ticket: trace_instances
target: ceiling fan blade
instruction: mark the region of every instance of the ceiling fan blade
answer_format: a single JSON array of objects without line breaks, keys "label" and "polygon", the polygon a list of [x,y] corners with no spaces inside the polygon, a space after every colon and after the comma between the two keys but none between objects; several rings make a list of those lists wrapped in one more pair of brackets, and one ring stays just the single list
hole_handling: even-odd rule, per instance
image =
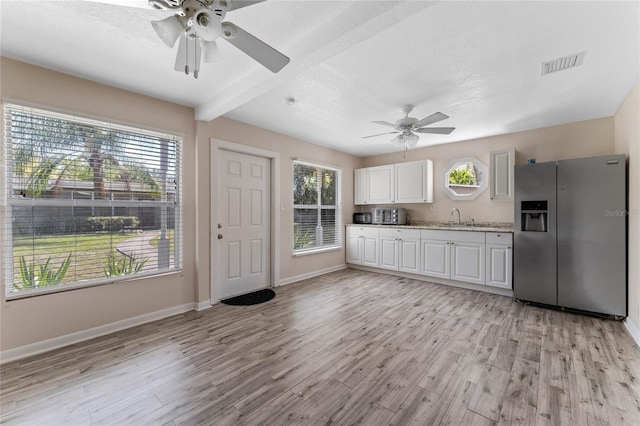
[{"label": "ceiling fan blade", "polygon": [[135,8],[149,9],[149,4],[148,0],[84,0],[90,2],[97,3],[101,3],[120,6],[137,7]]},{"label": "ceiling fan blade", "polygon": [[414,129],[432,124],[449,118],[447,115],[440,112],[437,112],[425,118],[414,123],[413,127]]},{"label": "ceiling fan blade", "polygon": [[395,134],[398,133],[397,131],[395,132],[387,132],[379,134],[372,135],[368,136],[362,137],[363,139],[368,138],[380,136],[385,135],[391,134]]},{"label": "ceiling fan blade", "polygon": [[371,121],[374,123],[391,127],[394,127],[395,129],[396,125],[395,124],[384,121]]},{"label": "ceiling fan blade", "polygon": [[289,58],[257,38],[236,25],[229,22],[222,22],[222,34],[224,38],[236,47],[268,69],[276,74],[279,71],[290,62]]},{"label": "ceiling fan blade", "polygon": [[414,132],[421,133],[443,134],[450,134],[454,129],[455,131],[455,127],[434,127],[430,128],[422,128],[414,129]]},{"label": "ceiling fan blade", "polygon": [[230,6],[229,10],[235,10],[258,3],[265,1],[266,0],[231,0],[230,2],[229,0]]}]

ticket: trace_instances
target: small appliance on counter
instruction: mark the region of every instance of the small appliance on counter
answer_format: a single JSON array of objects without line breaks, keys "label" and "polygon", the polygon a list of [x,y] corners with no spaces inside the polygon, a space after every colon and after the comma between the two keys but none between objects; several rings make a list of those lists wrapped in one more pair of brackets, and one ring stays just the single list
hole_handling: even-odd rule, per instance
[{"label": "small appliance on counter", "polygon": [[407,214],[405,208],[371,208],[372,223],[374,224],[389,225],[407,225]]},{"label": "small appliance on counter", "polygon": [[372,213],[370,212],[354,212],[353,215],[353,223],[356,224],[371,224],[372,222]]}]

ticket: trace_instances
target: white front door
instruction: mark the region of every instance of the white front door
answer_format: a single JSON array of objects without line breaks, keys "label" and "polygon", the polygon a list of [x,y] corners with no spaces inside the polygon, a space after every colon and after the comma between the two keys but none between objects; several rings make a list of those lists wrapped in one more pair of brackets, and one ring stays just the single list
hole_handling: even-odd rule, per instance
[{"label": "white front door", "polygon": [[246,293],[270,286],[270,203],[271,199],[270,188],[270,160],[266,158],[219,149],[218,154],[218,225],[213,238],[218,238],[218,286],[220,299]]}]

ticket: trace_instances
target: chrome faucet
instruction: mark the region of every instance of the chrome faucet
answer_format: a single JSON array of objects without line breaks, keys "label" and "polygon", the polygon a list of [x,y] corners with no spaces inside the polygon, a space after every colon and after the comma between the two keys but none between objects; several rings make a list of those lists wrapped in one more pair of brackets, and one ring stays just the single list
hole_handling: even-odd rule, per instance
[{"label": "chrome faucet", "polygon": [[451,216],[453,216],[454,212],[457,212],[458,214],[458,219],[457,224],[460,225],[461,225],[461,223],[460,212],[458,208],[453,208],[451,212]]}]

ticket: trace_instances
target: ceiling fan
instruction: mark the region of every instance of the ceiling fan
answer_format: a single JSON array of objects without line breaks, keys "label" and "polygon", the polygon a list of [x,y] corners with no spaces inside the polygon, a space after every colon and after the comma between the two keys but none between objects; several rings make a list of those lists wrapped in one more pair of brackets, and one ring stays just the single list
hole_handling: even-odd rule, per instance
[{"label": "ceiling fan", "polygon": [[202,58],[207,62],[212,62],[219,50],[215,40],[221,37],[274,73],[276,73],[289,63],[289,58],[233,23],[224,20],[227,12],[258,3],[265,0],[148,0],[148,4],[155,9],[176,11],[173,15],[161,20],[151,22],[153,28],[162,41],[169,47],[173,47],[179,38],[179,45],[174,68],[178,71],[184,71],[187,75],[192,71],[196,79],[200,70],[200,63]]},{"label": "ceiling fan", "polygon": [[408,116],[415,106],[408,104],[402,106],[401,109],[405,116],[392,123],[384,121],[373,121],[373,123],[380,124],[386,126],[393,127],[395,131],[362,137],[367,138],[390,134],[397,134],[397,136],[391,140],[391,143],[396,146],[414,147],[417,143],[420,137],[415,133],[449,134],[456,128],[452,127],[433,127],[429,128],[423,127],[449,118],[450,117],[440,112],[437,112],[421,120]]}]

